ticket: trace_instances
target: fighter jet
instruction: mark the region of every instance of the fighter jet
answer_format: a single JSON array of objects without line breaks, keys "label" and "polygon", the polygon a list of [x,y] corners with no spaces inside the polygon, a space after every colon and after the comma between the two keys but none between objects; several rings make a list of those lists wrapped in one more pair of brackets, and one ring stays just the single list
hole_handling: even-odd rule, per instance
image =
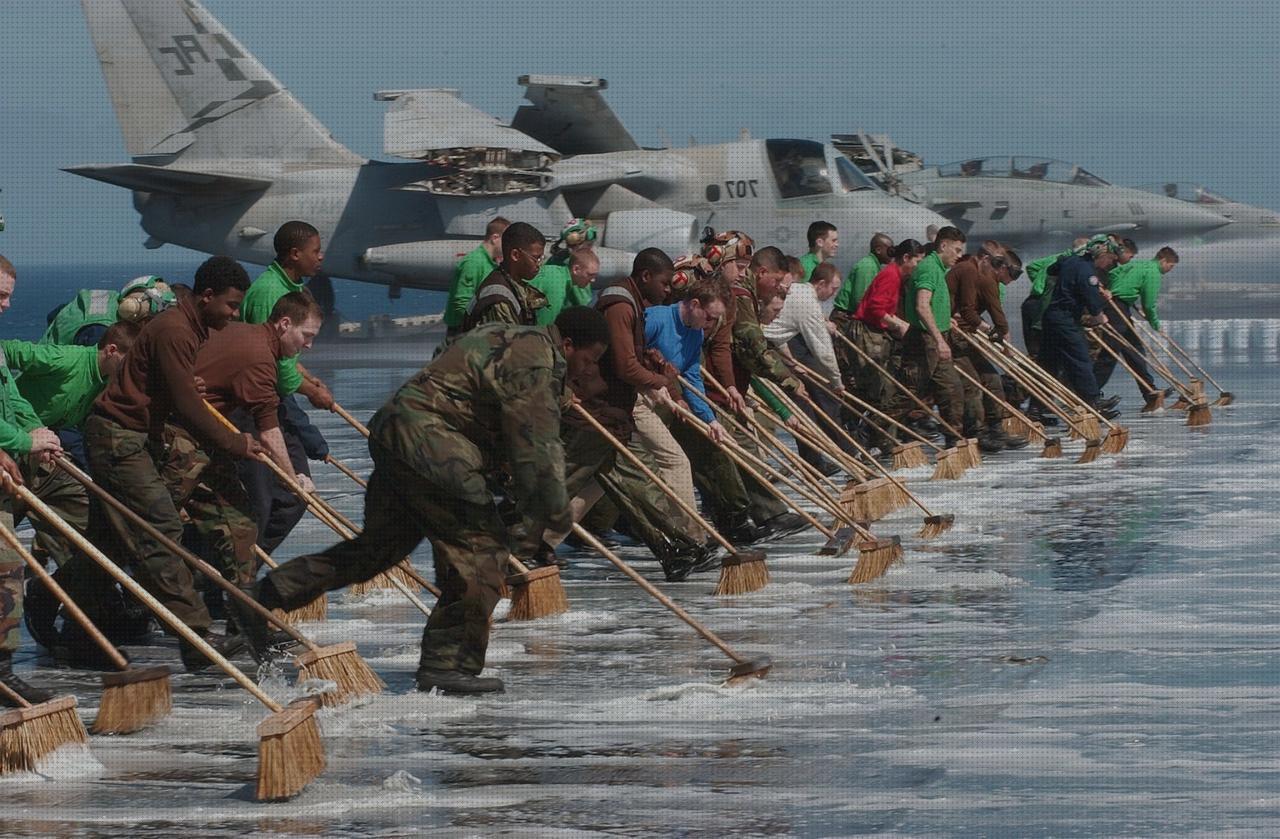
[{"label": "fighter jet", "polygon": [[1238,202],[1199,184],[1180,182],[1162,182],[1160,183],[1139,185],[1136,189],[1185,202],[1228,218],[1232,222],[1229,226],[1216,229],[1201,237],[1206,241],[1221,241],[1226,239],[1257,238],[1280,233],[1280,215],[1276,211]]},{"label": "fighter jet", "polygon": [[1110,183],[1078,165],[1046,158],[1015,156],[976,158],[939,166],[925,166],[920,157],[895,148],[886,136],[834,135],[835,146],[890,191],[916,201],[945,216],[971,238],[1000,240],[1018,245],[1049,245],[1068,241],[1077,236],[1109,231],[1142,240],[1168,242],[1205,233],[1232,224],[1232,219],[1209,208]]},{"label": "fighter jet", "polygon": [[342,146],[197,0],[81,0],[132,161],[121,164],[75,166],[65,171],[130,189],[150,248],[170,243],[265,265],[273,259],[272,233],[285,219],[305,219],[320,229],[326,245],[325,274],[398,288],[447,289],[457,260],[481,239],[486,223],[498,214],[555,235],[572,217],[589,218],[600,230],[601,278],[627,272],[635,251],[657,245],[675,256],[692,251],[703,226],[747,231],[758,240],[803,253],[807,225],[820,217],[838,226],[850,241],[867,240],[877,229],[896,237],[921,237],[929,224],[946,223],[934,212],[882,193],[828,145],[804,140],[753,140],[680,149],[641,149],[603,101],[604,80],[521,77],[528,100],[508,127],[443,90],[384,91],[375,96],[390,103],[383,132],[386,152],[416,162],[392,163],[365,159]]}]

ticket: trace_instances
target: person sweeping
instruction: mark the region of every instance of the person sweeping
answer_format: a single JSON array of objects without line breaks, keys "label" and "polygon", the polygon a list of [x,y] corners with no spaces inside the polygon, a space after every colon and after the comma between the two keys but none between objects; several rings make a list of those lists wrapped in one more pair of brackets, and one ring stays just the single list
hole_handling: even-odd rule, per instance
[{"label": "person sweeping", "polygon": [[[370,451],[374,465],[365,499],[364,527],[360,534],[319,554],[297,557],[260,579],[253,594],[263,606],[288,610],[314,599],[318,594],[364,580],[403,560],[425,537],[431,541],[440,596],[424,630],[416,683],[418,690],[460,694],[503,692],[501,679],[482,677],[493,609],[497,605],[509,540],[489,486],[489,475],[502,463],[509,470],[519,513],[565,530],[571,525],[559,431],[566,377],[587,375],[606,349],[607,330],[600,314],[576,306],[563,312],[551,328],[496,324],[470,330],[402,387],[370,420]],[[251,644],[262,643],[266,622],[250,621],[245,629]]]}]

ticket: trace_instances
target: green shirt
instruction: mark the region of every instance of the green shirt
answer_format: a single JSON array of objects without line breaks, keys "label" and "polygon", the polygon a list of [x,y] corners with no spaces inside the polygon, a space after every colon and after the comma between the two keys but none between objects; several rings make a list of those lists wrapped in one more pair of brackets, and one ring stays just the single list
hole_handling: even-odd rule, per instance
[{"label": "green shirt", "polygon": [[30,432],[41,427],[41,422],[31,405],[19,392],[13,375],[6,364],[0,361],[0,449],[11,455],[18,456],[29,454],[32,444]]},{"label": "green shirt", "polygon": [[1157,311],[1157,301],[1161,287],[1162,277],[1158,261],[1153,259],[1145,260],[1135,259],[1124,265],[1117,265],[1111,269],[1109,289],[1115,298],[1131,304],[1139,299],[1148,323],[1156,330],[1160,330],[1160,323]]},{"label": "green shirt", "polygon": [[98,324],[110,327],[117,321],[119,293],[114,291],[101,289],[87,289],[79,291],[77,296],[58,310],[39,343],[47,344],[72,345],[80,329],[87,325]]},{"label": "green shirt", "polygon": [[1025,266],[1025,269],[1031,284],[1031,296],[1041,296],[1045,293],[1049,268],[1059,260],[1073,254],[1073,250],[1067,250],[1062,252],[1033,261]]},{"label": "green shirt", "polygon": [[96,346],[65,346],[5,339],[0,345],[10,370],[21,373],[16,382],[18,391],[29,403],[43,426],[54,429],[81,427],[95,400],[108,384],[99,367]]},{"label": "green shirt", "polygon": [[906,312],[908,324],[923,331],[924,327],[916,309],[917,292],[924,290],[932,292],[930,308],[939,332],[946,334],[951,328],[951,299],[946,277],[947,270],[937,253],[933,252],[921,261],[908,282],[908,293],[904,307]]},{"label": "green shirt", "polygon": [[[287,294],[303,290],[303,284],[292,280],[278,262],[273,262],[252,284],[241,305],[241,319],[246,323],[257,324],[266,322],[279,299]],[[304,381],[298,367],[298,355],[280,359],[278,363],[278,378],[277,389],[282,396],[287,396],[297,391]]]},{"label": "green shirt", "polygon": [[480,284],[497,268],[497,264],[482,245],[467,254],[458,264],[449,291],[443,315],[443,320],[446,326],[456,328],[462,326],[469,304]]},{"label": "green shirt", "polygon": [[581,306],[590,305],[593,291],[589,288],[580,288],[573,284],[569,266],[562,264],[547,263],[542,266],[539,273],[528,283],[544,294],[548,302],[546,307],[538,309],[535,314],[537,326],[546,326],[553,323],[560,312],[567,306]]},{"label": "green shirt", "polygon": [[846,278],[835,298],[835,308],[851,312],[855,311],[878,273],[884,268],[875,254],[869,253],[858,261],[853,267]]},{"label": "green shirt", "polygon": [[815,253],[810,252],[804,255],[800,258],[800,262],[804,270],[804,276],[796,279],[803,282],[809,282],[814,271],[821,261]]}]

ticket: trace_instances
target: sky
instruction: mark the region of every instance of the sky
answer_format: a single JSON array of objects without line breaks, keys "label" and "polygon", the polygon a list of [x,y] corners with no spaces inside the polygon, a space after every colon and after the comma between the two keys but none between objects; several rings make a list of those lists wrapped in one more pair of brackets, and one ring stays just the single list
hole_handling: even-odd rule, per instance
[{"label": "sky", "polygon": [[[755,136],[819,138],[862,129],[885,134],[934,163],[1007,152],[1068,159],[1118,184],[1198,180],[1240,201],[1280,209],[1280,181],[1274,153],[1280,139],[1280,78],[1273,58],[1280,29],[1280,2],[1242,2],[914,2],[846,4],[826,2],[549,2],[454,4],[383,0],[377,3],[319,0],[203,0],[207,8],[349,148],[380,159],[383,105],[372,100],[374,90],[413,87],[456,87],[470,104],[508,120],[522,100],[516,77],[526,72],[607,78],[606,99],[643,146],[731,140],[745,127]],[[9,228],[0,234],[0,252],[21,264],[127,265],[135,275],[155,264],[196,259],[175,245],[147,252],[127,191],[60,172],[59,167],[128,160],[78,2],[70,0],[0,0],[0,207]]]}]

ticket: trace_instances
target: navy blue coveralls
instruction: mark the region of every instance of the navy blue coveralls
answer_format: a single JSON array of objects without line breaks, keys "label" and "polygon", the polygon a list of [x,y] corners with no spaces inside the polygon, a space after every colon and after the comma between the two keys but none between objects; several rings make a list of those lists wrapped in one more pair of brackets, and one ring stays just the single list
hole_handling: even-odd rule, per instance
[{"label": "navy blue coveralls", "polygon": [[1079,320],[1085,312],[1095,316],[1102,313],[1105,303],[1100,293],[1101,283],[1091,257],[1072,256],[1057,263],[1058,279],[1049,305],[1042,318],[1042,353],[1048,370],[1067,384],[1073,391],[1090,405],[1096,404],[1099,393],[1087,340]]}]

